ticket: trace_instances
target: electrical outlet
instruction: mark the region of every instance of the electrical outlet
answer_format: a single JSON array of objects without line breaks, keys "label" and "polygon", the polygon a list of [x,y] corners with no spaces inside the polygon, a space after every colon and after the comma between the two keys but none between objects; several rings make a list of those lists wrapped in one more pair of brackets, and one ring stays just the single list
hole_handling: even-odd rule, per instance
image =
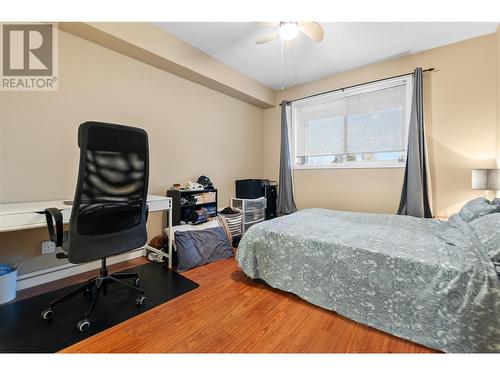
[{"label": "electrical outlet", "polygon": [[55,253],[56,248],[54,242],[46,240],[48,241],[42,241],[42,254],[46,254]]}]

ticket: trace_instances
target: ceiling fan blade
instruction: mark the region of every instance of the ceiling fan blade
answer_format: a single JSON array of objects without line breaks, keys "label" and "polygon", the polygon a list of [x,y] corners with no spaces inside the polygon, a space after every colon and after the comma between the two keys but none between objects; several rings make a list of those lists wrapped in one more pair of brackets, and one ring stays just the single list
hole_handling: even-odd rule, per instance
[{"label": "ceiling fan blade", "polygon": [[324,34],[323,29],[321,25],[315,22],[298,22],[299,29],[308,37],[315,42],[320,42],[323,38]]},{"label": "ceiling fan blade", "polygon": [[272,33],[256,41],[255,40],[255,44],[260,45],[267,43],[274,39],[278,37],[278,33],[277,31]]}]

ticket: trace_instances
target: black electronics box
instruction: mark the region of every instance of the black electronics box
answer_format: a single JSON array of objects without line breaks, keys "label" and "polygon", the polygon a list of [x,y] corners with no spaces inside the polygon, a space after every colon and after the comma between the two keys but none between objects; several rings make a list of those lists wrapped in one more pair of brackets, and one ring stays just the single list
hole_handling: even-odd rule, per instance
[{"label": "black electronics box", "polygon": [[266,191],[267,205],[265,213],[265,219],[268,220],[277,217],[277,184],[274,182],[269,182],[271,183],[267,186]]},{"label": "black electronics box", "polygon": [[259,179],[244,179],[242,180],[236,180],[236,198],[243,199],[254,199],[264,197],[265,193],[266,185],[269,185],[269,180]]},{"label": "black electronics box", "polygon": [[277,216],[276,210],[277,188],[276,182],[270,181],[267,179],[244,179],[235,181],[236,189],[236,198],[243,199],[254,199],[262,197],[267,197],[266,219],[271,219]]}]

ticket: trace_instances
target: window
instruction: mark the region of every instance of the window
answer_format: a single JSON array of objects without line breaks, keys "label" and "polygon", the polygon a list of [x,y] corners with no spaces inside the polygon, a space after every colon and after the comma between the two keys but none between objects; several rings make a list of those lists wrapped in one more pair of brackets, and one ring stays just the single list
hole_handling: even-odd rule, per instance
[{"label": "window", "polygon": [[359,168],[382,167],[405,167],[406,151],[411,100],[412,76],[400,78],[387,80],[293,102],[291,106],[291,148],[295,168]]}]

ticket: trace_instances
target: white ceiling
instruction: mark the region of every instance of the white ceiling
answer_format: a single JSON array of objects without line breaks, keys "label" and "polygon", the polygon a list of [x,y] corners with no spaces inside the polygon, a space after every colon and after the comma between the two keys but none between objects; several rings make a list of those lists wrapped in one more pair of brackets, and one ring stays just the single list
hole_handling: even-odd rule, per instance
[{"label": "white ceiling", "polygon": [[164,22],[156,25],[239,71],[275,89],[281,88],[283,82],[285,87],[289,87],[297,84],[309,82],[361,66],[410,54],[486,34],[495,32],[497,23],[452,23],[448,22],[436,23],[321,23],[325,33],[323,41],[317,44],[302,35],[298,40],[296,49],[284,50],[284,66],[282,70],[282,41],[278,39],[264,45],[255,45],[254,41],[265,35],[274,31],[275,27],[247,22]]}]

